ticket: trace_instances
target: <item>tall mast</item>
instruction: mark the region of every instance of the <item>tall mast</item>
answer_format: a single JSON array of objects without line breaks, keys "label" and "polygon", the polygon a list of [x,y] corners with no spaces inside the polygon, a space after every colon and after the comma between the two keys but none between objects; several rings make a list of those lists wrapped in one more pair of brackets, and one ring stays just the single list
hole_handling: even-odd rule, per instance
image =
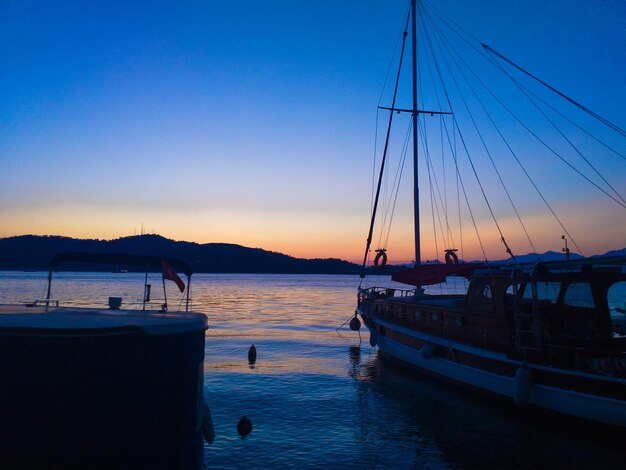
[{"label": "tall mast", "polygon": [[420,233],[419,198],[418,175],[418,117],[417,94],[417,59],[416,36],[416,0],[411,0],[411,9],[412,13],[411,18],[412,40],[412,91],[413,99],[412,103],[413,149],[414,205],[414,229],[415,251],[415,261],[416,265],[421,263]]}]

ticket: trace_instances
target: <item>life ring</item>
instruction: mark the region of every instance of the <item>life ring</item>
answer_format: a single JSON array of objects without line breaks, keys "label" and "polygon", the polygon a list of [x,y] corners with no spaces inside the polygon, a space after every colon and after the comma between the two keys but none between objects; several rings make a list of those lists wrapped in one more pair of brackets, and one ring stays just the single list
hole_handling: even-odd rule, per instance
[{"label": "life ring", "polygon": [[458,251],[455,249],[447,249],[449,250],[445,250],[445,260],[446,264],[459,264],[459,261],[457,256],[455,252]]},{"label": "life ring", "polygon": [[386,250],[384,249],[380,249],[376,250],[377,254],[374,260],[374,265],[376,268],[380,268],[384,267],[387,263],[387,257]]}]

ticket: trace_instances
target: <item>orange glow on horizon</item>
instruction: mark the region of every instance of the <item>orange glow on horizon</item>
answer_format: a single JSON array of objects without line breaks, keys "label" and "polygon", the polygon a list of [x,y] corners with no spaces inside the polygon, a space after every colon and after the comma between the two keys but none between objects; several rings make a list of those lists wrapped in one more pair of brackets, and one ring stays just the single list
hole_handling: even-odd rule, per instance
[{"label": "orange glow on horizon", "polygon": [[[187,212],[144,209],[140,211],[121,208],[93,208],[86,205],[67,205],[51,208],[31,209],[27,214],[17,210],[1,213],[0,218],[5,222],[0,230],[0,237],[31,234],[38,235],[58,235],[84,239],[111,239],[140,234],[143,220],[143,233],[155,233],[174,240],[201,243],[230,243],[277,252],[300,258],[337,258],[361,264],[365,247],[366,229],[361,214],[305,215],[293,212],[285,214],[275,213],[270,214],[212,210]],[[622,249],[626,243],[626,221],[613,219],[610,213],[599,210],[596,202],[574,204],[563,212],[563,220],[569,220],[568,230],[580,237],[569,241],[570,250],[576,252],[576,243],[586,256],[604,253],[612,249]],[[443,260],[445,248],[457,248],[460,259],[481,261],[484,257],[473,228],[466,228],[463,233],[463,246],[456,238],[456,246],[444,246],[440,241],[436,246],[425,234],[431,230],[426,224],[422,229],[422,260]],[[525,223],[532,235],[536,252],[561,251],[563,230],[553,220],[539,214],[525,218]],[[412,226],[405,221],[396,225],[387,247],[390,264],[405,264],[413,261]],[[478,226],[487,259],[504,259],[508,257],[499,235],[490,222],[486,221]],[[534,251],[518,226],[517,219],[501,220],[501,226],[507,235],[507,242],[515,254],[522,255]],[[377,246],[374,242],[370,254],[370,263]]]}]

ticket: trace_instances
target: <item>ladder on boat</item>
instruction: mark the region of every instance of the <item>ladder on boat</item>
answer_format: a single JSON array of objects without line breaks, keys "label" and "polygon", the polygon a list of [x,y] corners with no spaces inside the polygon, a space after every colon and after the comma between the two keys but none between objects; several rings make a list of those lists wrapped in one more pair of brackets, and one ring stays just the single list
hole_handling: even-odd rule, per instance
[{"label": "ladder on boat", "polygon": [[513,315],[515,334],[515,344],[518,350],[522,350],[541,351],[542,347],[541,319],[540,310],[540,304],[534,300],[525,302],[516,299],[514,303],[514,308]]}]

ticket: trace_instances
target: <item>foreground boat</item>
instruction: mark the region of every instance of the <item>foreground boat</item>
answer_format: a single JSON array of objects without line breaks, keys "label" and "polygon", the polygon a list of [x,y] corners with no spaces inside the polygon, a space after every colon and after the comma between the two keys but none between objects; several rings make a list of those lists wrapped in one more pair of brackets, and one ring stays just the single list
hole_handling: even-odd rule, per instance
[{"label": "foreground boat", "polygon": [[[617,284],[626,282],[626,256],[581,258],[572,260],[566,244],[563,261],[543,261],[521,262],[516,259],[498,226],[501,241],[511,258],[508,262],[459,262],[455,248],[446,250],[445,263],[421,264],[418,191],[415,187],[415,267],[392,275],[392,280],[413,287],[404,289],[393,287],[359,287],[357,311],[370,331],[370,342],[386,358],[513,401],[520,406],[532,406],[608,425],[626,427],[626,322],[624,294],[618,304],[608,299],[610,289]],[[408,110],[396,108],[396,94],[389,109],[389,127],[394,112],[410,112],[412,117],[414,172],[414,183],[418,182],[417,171],[418,135],[425,135],[424,127],[418,125],[418,115],[452,114],[446,111],[422,111],[417,108],[416,66],[413,66],[413,108]],[[389,136],[388,130],[361,277],[365,278],[365,269],[370,253]],[[425,287],[447,282],[461,279],[466,291],[434,294]],[[415,62],[416,26],[416,0],[411,0],[413,58]],[[375,266],[385,266],[387,259],[386,246],[376,250]],[[617,193],[616,201],[624,208],[623,199]],[[452,127],[464,141],[455,121]],[[430,190],[431,197],[439,191],[437,187]]]},{"label": "foreground boat", "polygon": [[27,305],[0,305],[0,468],[174,468],[197,469],[203,466],[203,436],[210,418],[203,400],[204,333],[207,327],[206,315],[187,311],[173,313],[167,312],[167,302],[150,311],[149,283],[145,286],[141,310],[121,309],[123,298],[109,297],[109,305],[95,308],[65,307],[52,298],[52,272],[65,263],[102,263],[127,266],[140,266],[147,271],[164,269],[161,277],[182,284],[173,268],[187,273],[187,294],[192,270],[182,261],[143,256],[70,253],[57,256],[51,262],[46,298]]}]

